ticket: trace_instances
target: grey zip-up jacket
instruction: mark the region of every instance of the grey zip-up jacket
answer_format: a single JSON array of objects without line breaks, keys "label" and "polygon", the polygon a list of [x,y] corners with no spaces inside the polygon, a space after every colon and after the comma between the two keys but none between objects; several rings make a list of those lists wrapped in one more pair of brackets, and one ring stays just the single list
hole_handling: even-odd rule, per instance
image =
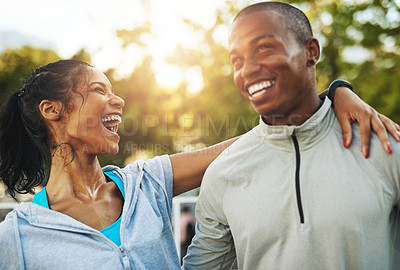
[{"label": "grey zip-up jacket", "polygon": [[172,168],[168,156],[161,156],[144,162],[140,160],[133,163],[122,169],[114,166],[106,166],[103,171],[111,171],[120,176],[124,183],[125,195],[121,224],[121,246],[117,246],[98,231],[68,216],[32,203],[21,203],[20,207],[7,215],[6,220],[0,224],[0,270],[45,269],[96,269],[180,269],[180,264],[175,245],[171,227],[172,181]]},{"label": "grey zip-up jacket", "polygon": [[400,144],[391,139],[393,154],[387,155],[375,133],[371,139],[371,156],[367,159],[362,156],[358,126],[353,124],[353,141],[348,150],[343,147],[341,131],[330,102],[327,98],[321,108],[300,126],[268,126],[261,120],[259,125],[228,147],[208,168],[204,176],[196,209],[196,235],[184,260],[184,269],[229,269],[237,254],[238,269],[258,270],[270,269],[285,270],[359,270],[400,269],[398,258],[399,253],[395,251],[390,234],[391,227],[393,238],[398,237],[397,211],[392,209],[400,203]]}]

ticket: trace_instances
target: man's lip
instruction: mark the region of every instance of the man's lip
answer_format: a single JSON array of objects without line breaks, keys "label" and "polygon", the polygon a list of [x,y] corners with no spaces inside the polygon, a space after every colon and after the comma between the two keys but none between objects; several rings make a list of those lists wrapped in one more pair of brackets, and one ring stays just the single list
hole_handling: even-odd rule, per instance
[{"label": "man's lip", "polygon": [[258,91],[252,95],[249,95],[249,100],[253,101],[258,99],[260,97],[264,95],[267,91],[268,90],[264,89],[259,91]]}]

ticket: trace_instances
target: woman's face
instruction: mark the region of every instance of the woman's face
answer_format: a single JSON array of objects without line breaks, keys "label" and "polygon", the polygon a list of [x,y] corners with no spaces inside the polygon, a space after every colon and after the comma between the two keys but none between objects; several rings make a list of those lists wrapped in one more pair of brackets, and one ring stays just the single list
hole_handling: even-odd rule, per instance
[{"label": "woman's face", "polygon": [[89,69],[87,82],[83,82],[78,90],[78,93],[74,93],[72,108],[66,117],[66,124],[65,135],[68,142],[72,146],[74,150],[91,155],[108,154],[116,154],[119,149],[118,143],[120,138],[117,132],[118,126],[121,122],[122,116],[122,109],[124,105],[124,101],[120,97],[116,96],[108,79],[102,72],[94,68],[87,68]]}]

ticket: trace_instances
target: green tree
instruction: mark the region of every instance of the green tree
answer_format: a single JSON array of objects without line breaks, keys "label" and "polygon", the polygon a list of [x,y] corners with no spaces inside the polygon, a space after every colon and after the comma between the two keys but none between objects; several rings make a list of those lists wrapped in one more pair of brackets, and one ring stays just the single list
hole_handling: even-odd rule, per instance
[{"label": "green tree", "polygon": [[251,106],[241,95],[237,89],[233,81],[233,71],[229,61],[227,48],[222,44],[215,41],[213,37],[221,26],[226,25],[226,20],[225,13],[220,10],[216,13],[217,19],[214,26],[210,29],[206,29],[199,24],[186,19],[186,23],[192,27],[193,31],[197,31],[203,38],[197,49],[188,49],[178,46],[168,59],[171,64],[178,65],[185,69],[196,66],[201,68],[204,84],[204,88],[198,93],[186,101],[187,111],[196,116],[194,127],[198,129],[196,133],[200,135],[203,141],[208,145],[217,143],[225,139],[244,133],[257,124],[258,118],[254,110]]},{"label": "green tree", "polygon": [[397,64],[400,58],[400,7],[397,1],[386,0],[342,1],[321,1],[314,0],[310,1],[289,1],[304,10],[311,21],[316,35],[322,43],[322,57],[317,66],[318,75],[317,79],[320,86],[324,87],[332,80],[339,77],[351,81],[355,87],[356,93],[368,103],[381,112],[398,122],[400,121],[400,93],[399,88],[400,66]]},{"label": "green tree", "polygon": [[25,46],[18,49],[6,49],[0,56],[0,105],[4,103],[10,95],[22,87],[25,79],[34,69],[40,66],[60,59],[60,58],[54,51],[45,49],[35,48],[29,46]]},{"label": "green tree", "polygon": [[119,128],[118,132],[121,138],[120,143],[120,150],[118,154],[113,156],[99,158],[102,164],[112,163],[122,166],[128,157],[134,157],[143,152],[146,152],[148,156],[152,156],[173,153],[172,144],[172,137],[169,133],[170,124],[167,115],[168,102],[171,96],[160,89],[157,83],[153,72],[151,66],[153,59],[149,56],[145,56],[141,64],[134,69],[130,76],[119,80],[115,79],[113,68],[105,72],[117,93],[124,99],[125,103],[123,121]]},{"label": "green tree", "polygon": [[76,54],[71,57],[71,59],[76,60],[82,61],[87,63],[90,64],[91,64],[91,57],[89,53],[84,49],[80,49],[82,50],[79,50]]},{"label": "green tree", "polygon": [[[189,144],[203,143],[207,145],[216,143],[224,139],[246,132],[258,122],[258,117],[249,103],[243,99],[233,82],[233,73],[229,61],[227,48],[214,39],[221,29],[228,27],[234,15],[247,5],[258,1],[237,1],[229,0],[215,13],[216,19],[213,27],[207,28],[188,19],[183,20],[193,31],[203,37],[195,49],[178,45],[168,58],[168,62],[183,69],[199,68],[203,77],[204,87],[198,94],[192,94],[187,91],[187,83],[183,83],[173,92],[159,88],[154,79],[154,74],[151,68],[152,59],[148,54],[141,66],[136,69],[129,78],[114,82],[127,101],[126,111],[140,118],[153,114],[161,117],[158,121],[165,115],[171,116],[167,121],[169,130],[166,134],[161,124],[145,131],[141,130],[145,125],[138,123],[138,134],[124,138],[122,142],[135,141],[150,145],[159,142],[165,142],[171,152],[177,151],[176,142],[180,140]],[[315,36],[320,40],[323,55],[317,65],[317,79],[319,91],[325,89],[333,79],[342,78],[352,82],[358,95],[380,111],[398,122],[400,116],[398,104],[400,100],[399,83],[399,65],[396,65],[400,57],[399,40],[399,7],[396,2],[387,0],[341,1],[337,0],[319,1],[315,0],[305,1],[288,0],[287,3],[291,3],[303,10],[309,18],[313,26]],[[142,42],[142,35],[151,35],[151,24],[148,22],[131,30],[119,30],[118,34],[124,42],[124,47],[134,43],[146,53],[146,44]],[[181,117],[192,118],[192,121],[181,121]],[[368,57],[355,59],[355,56],[364,54]],[[132,124],[124,123],[128,129]]]}]

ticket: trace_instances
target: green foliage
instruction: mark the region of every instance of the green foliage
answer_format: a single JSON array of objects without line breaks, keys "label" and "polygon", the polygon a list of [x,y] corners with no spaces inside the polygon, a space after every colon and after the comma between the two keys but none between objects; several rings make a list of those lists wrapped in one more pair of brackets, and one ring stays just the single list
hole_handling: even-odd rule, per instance
[{"label": "green foliage", "polygon": [[[151,145],[161,142],[168,144],[168,151],[177,151],[186,150],[178,144],[201,145],[208,145],[216,143],[224,139],[244,133],[258,123],[258,117],[251,106],[241,96],[233,82],[232,69],[228,59],[228,51],[225,46],[215,41],[214,36],[218,34],[219,27],[228,27],[234,15],[242,8],[255,1],[228,1],[216,13],[216,23],[209,30],[187,18],[183,21],[203,38],[195,49],[178,45],[166,61],[183,69],[197,67],[201,69],[205,87],[197,94],[189,94],[185,82],[174,92],[156,90],[154,75],[150,76],[151,68],[147,70],[143,66],[135,71],[130,78],[122,80],[119,86],[126,97],[127,111],[133,115],[144,115],[149,114],[171,116],[169,121],[159,121],[160,125],[144,136],[137,135],[122,141],[122,145],[133,138],[140,142]],[[329,83],[336,78],[342,78],[351,81],[355,87],[355,91],[368,103],[396,121],[400,121],[399,105],[400,95],[398,78],[400,74],[398,62],[400,56],[399,43],[399,7],[392,1],[322,1],[312,0],[310,1],[287,1],[303,10],[310,19],[316,36],[320,41],[322,49],[322,56],[317,66],[317,82],[320,90],[326,89]],[[118,31],[118,35],[123,39],[124,47],[133,44],[145,49],[147,45],[142,42],[143,35],[151,34],[151,23],[147,23],[135,29]],[[357,61],[350,52],[350,58],[345,54],[355,48],[355,54],[365,52],[370,56]],[[143,89],[137,88],[133,89],[133,85],[146,85]],[[166,122],[169,130],[165,131]],[[392,44],[389,50],[387,44]]]},{"label": "green foliage", "polygon": [[78,51],[75,55],[70,58],[73,60],[77,60],[88,63],[89,64],[91,64],[91,57],[89,53],[85,51],[87,50],[84,49],[82,49]]},{"label": "green foliage", "polygon": [[36,68],[43,65],[61,59],[54,51],[45,49],[34,48],[26,46],[19,49],[6,49],[0,56],[0,105],[4,104],[10,95],[21,88],[22,88],[25,78]]},{"label": "green foliage", "polygon": [[146,44],[142,42],[142,38],[143,34],[147,34],[151,33],[151,23],[149,22],[145,22],[144,24],[131,30],[122,29],[117,31],[117,36],[121,38],[123,41],[123,46],[125,47],[129,45],[130,44],[136,44],[142,47],[146,47]]},{"label": "green foliage", "polygon": [[220,10],[217,15],[217,22],[211,29],[207,29],[186,19],[187,24],[191,25],[194,31],[200,32],[203,39],[196,49],[186,49],[179,46],[176,49],[167,60],[172,64],[178,65],[183,68],[189,68],[195,66],[201,67],[204,84],[204,88],[198,93],[186,101],[187,107],[190,109],[185,111],[194,115],[194,124],[195,132],[206,145],[214,144],[231,137],[244,133],[254,126],[257,122],[258,118],[251,106],[240,94],[233,81],[233,77],[232,68],[229,62],[227,48],[221,44],[217,43],[213,38],[216,29],[223,24],[222,16],[223,14]]},{"label": "green foliage", "polygon": [[400,122],[400,109],[398,105],[400,101],[400,83],[398,79],[400,75],[400,67],[398,63],[400,55],[400,8],[396,1],[384,0],[346,1],[287,1],[300,7],[305,11],[311,22],[315,33],[322,46],[322,58],[317,65],[318,81],[321,90],[331,81],[337,78],[343,78],[352,82],[356,92],[363,100],[382,113],[396,121]]},{"label": "green foliage", "polygon": [[[119,128],[120,139],[120,152],[115,156],[101,157],[99,161],[103,164],[112,164],[123,165],[126,159],[135,159],[144,154],[144,158],[157,155],[170,154],[174,152],[172,148],[172,136],[169,134],[178,126],[174,110],[175,106],[171,106],[172,95],[160,89],[156,82],[155,76],[151,69],[151,65],[153,61],[152,57],[145,56],[140,66],[136,67],[130,76],[116,81],[114,74],[114,70],[108,70],[105,73],[110,80],[115,90],[125,101],[124,114],[123,121]],[[180,95],[178,89],[176,95]]]},{"label": "green foliage", "polygon": [[[234,83],[232,69],[228,57],[228,51],[224,44],[217,42],[214,37],[221,34],[220,30],[228,27],[233,17],[239,10],[256,1],[238,1],[228,0],[215,14],[216,18],[215,23],[211,28],[206,28],[186,18],[183,22],[202,38],[195,49],[179,45],[170,54],[166,61],[185,70],[195,67],[201,70],[204,88],[198,93],[193,94],[188,91],[188,82],[184,82],[176,89],[163,89],[157,84],[156,77],[152,68],[153,60],[145,42],[152,33],[152,24],[148,22],[130,30],[123,29],[116,32],[122,40],[124,47],[134,44],[141,49],[143,56],[141,63],[126,78],[116,79],[113,69],[106,72],[116,91],[125,100],[124,119],[119,131],[121,136],[120,153],[116,156],[101,158],[102,164],[112,163],[121,165],[131,158],[167,154],[187,150],[187,146],[200,147],[216,143],[228,138],[244,133],[258,123],[258,117],[249,103],[241,96]],[[323,54],[317,65],[317,82],[320,90],[326,89],[331,80],[338,78],[346,79],[352,82],[358,95],[379,111],[400,123],[400,65],[396,64],[400,61],[400,9],[396,1],[386,0],[343,1],[335,0],[320,1],[314,0],[307,1],[289,0],[285,2],[296,5],[306,13],[312,24],[315,36],[319,39]],[[11,93],[22,86],[22,79],[36,67],[60,59],[53,51],[27,47],[15,50],[7,50],[0,57],[0,103]],[[82,49],[72,58],[90,62],[90,55]]]}]

